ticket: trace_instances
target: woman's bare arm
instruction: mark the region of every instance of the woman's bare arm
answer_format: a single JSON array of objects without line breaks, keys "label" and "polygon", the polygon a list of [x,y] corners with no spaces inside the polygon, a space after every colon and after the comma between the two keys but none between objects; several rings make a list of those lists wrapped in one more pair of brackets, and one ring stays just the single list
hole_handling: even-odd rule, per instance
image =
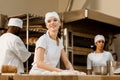
[{"label": "woman's bare arm", "polygon": [[54,67],[53,67],[49,65],[44,63],[44,55],[45,49],[40,47],[38,49],[37,47],[36,55],[37,61],[36,59],[37,65],[37,67],[40,68],[50,71],[54,71],[58,72],[63,71],[61,69]]}]

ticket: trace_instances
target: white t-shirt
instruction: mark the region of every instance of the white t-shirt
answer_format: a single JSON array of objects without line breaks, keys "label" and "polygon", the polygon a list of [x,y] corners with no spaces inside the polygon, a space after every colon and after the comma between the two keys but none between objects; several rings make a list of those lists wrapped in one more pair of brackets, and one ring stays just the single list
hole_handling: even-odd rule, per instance
[{"label": "white t-shirt", "polygon": [[33,66],[30,72],[31,73],[41,73],[41,72],[46,70],[41,69],[36,66],[36,49],[39,47],[41,47],[45,49],[44,57],[44,61],[45,63],[54,67],[56,67],[58,65],[60,58],[61,54],[61,50],[64,48],[61,40],[59,38],[59,46],[57,46],[57,44],[56,40],[51,39],[49,36],[48,31],[47,32],[47,33],[41,36],[36,43],[35,53],[34,60],[33,65],[32,63]]},{"label": "white t-shirt", "polygon": [[107,65],[106,62],[110,60],[111,61],[113,61],[113,58],[111,53],[106,51],[103,51],[103,53],[97,53],[93,52],[89,54],[88,53],[87,60],[87,69],[92,69],[92,66],[106,66]]},{"label": "white t-shirt", "polygon": [[0,68],[1,70],[1,66],[4,65],[9,65],[16,66],[18,69],[18,73],[24,73],[24,69],[23,62],[24,62],[30,57],[31,53],[29,52],[28,51],[25,46],[22,40],[17,36],[11,33],[7,33],[3,34],[0,38]]}]

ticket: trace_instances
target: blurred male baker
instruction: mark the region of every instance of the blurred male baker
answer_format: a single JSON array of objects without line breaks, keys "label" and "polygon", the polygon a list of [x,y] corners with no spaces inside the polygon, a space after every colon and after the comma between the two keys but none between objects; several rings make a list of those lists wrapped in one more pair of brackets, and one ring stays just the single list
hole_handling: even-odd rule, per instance
[{"label": "blurred male baker", "polygon": [[17,68],[17,73],[24,73],[24,69],[23,62],[27,61],[27,60],[30,56],[31,54],[26,48],[23,42],[18,35],[19,35],[21,28],[22,30],[23,25],[23,21],[21,19],[17,18],[10,18],[8,24],[8,28],[7,32],[1,35],[0,38],[0,71],[1,73],[2,66],[5,65],[12,66],[16,66]]}]

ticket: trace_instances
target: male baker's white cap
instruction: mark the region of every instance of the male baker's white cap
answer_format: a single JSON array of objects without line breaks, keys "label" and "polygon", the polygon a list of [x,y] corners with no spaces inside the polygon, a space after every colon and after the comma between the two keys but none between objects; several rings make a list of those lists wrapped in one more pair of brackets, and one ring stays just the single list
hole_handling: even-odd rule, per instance
[{"label": "male baker's white cap", "polygon": [[60,20],[59,16],[56,12],[52,11],[54,12],[47,12],[45,16],[45,22],[47,22],[48,21],[50,17],[55,17],[59,22]]},{"label": "male baker's white cap", "polygon": [[17,18],[10,18],[9,23],[8,21],[8,26],[15,26],[21,28],[23,27],[23,21],[21,19]]},{"label": "male baker's white cap", "polygon": [[103,35],[96,35],[94,39],[94,41],[95,43],[100,40],[103,40],[105,43],[105,39]]}]

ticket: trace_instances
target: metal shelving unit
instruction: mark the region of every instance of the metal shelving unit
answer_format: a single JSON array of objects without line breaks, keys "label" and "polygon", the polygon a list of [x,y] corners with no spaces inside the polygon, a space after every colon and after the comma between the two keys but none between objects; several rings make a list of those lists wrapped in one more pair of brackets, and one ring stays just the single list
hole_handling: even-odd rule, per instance
[{"label": "metal shelving unit", "polygon": [[[25,43],[26,47],[28,50],[28,51],[32,52],[32,54],[30,58],[30,59],[27,60],[25,64],[25,72],[28,73],[29,71],[29,66],[30,66],[29,62],[33,62],[28,60],[31,60],[33,58],[33,54],[34,50],[29,50],[35,48],[35,44],[30,44],[30,42],[29,41],[31,36],[33,36],[37,37],[35,36],[39,37],[41,34],[45,33],[46,31],[45,27],[44,26],[44,17],[43,17],[36,15],[28,13],[26,14],[25,14],[14,16],[11,17],[16,17],[22,19],[23,21],[23,28],[21,33],[20,36],[22,39],[26,39],[23,41]],[[39,34],[37,33],[40,33],[40,35]],[[11,18],[10,16],[9,18]]]}]

